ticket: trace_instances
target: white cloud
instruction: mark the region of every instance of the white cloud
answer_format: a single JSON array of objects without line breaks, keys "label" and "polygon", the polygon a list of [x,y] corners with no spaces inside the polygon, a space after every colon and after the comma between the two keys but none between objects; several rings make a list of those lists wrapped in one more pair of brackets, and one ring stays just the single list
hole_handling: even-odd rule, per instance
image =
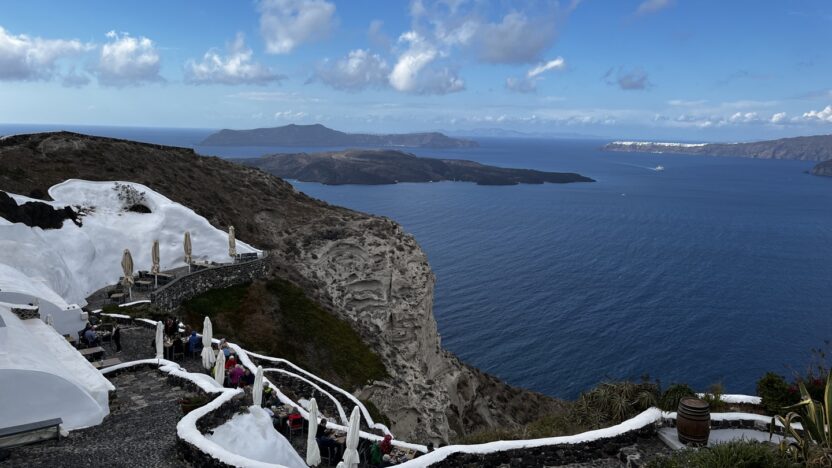
[{"label": "white cloud", "polygon": [[274,118],[278,120],[301,120],[308,117],[308,113],[301,111],[285,110],[287,111],[279,111],[274,114]]},{"label": "white cloud", "polygon": [[705,100],[686,100],[674,99],[667,102],[668,105],[680,107],[700,107],[708,102]]},{"label": "white cloud", "polygon": [[552,70],[560,70],[564,69],[566,65],[565,60],[560,56],[555,59],[541,63],[529,70],[524,77],[517,78],[513,77],[507,78],[505,84],[506,88],[512,91],[526,93],[535,92],[539,81],[543,79],[541,75],[546,72]]},{"label": "white cloud", "polygon": [[455,71],[443,66],[435,66],[434,62],[440,57],[440,51],[414,31],[409,31],[400,37],[399,42],[409,44],[406,50],[399,55],[398,60],[388,78],[390,85],[397,91],[419,94],[445,94],[464,90],[464,81],[458,77]]},{"label": "white cloud", "polygon": [[99,61],[94,70],[100,84],[107,86],[123,86],[136,85],[148,82],[159,82],[164,80],[159,74],[161,63],[161,58],[152,40],[143,36],[133,37],[126,32],[118,33],[114,31],[109,31],[106,36],[111,40],[102,46]]},{"label": "white cloud", "polygon": [[326,60],[317,68],[316,77],[322,82],[336,89],[355,91],[374,86],[386,86],[388,82],[389,67],[386,61],[378,54],[372,54],[369,50],[357,49],[349,52],[348,56],[335,61]]},{"label": "white cloud", "polygon": [[552,45],[556,37],[557,22],[554,13],[528,17],[524,12],[510,12],[498,23],[488,23],[480,25],[476,33],[476,45],[478,57],[483,61],[491,63],[528,63],[539,59],[540,55]]},{"label": "white cloud", "polygon": [[557,57],[556,59],[540,64],[528,71],[527,76],[529,78],[534,78],[549,70],[562,70],[565,66],[565,60],[561,57]]},{"label": "white cloud", "polygon": [[290,52],[300,45],[318,40],[327,37],[334,25],[336,4],[323,0],[261,0],[257,6],[260,13],[260,31],[266,43],[267,52],[275,54],[285,54]]},{"label": "white cloud", "polygon": [[808,121],[821,122],[832,123],[832,105],[828,105],[822,110],[818,111],[812,110],[803,114],[803,119]]},{"label": "white cloud", "polygon": [[745,113],[737,112],[730,117],[729,117],[728,121],[732,123],[748,123],[755,122],[759,121],[759,115],[755,112],[749,112]]},{"label": "white cloud", "polygon": [[786,112],[778,112],[780,113],[776,113],[771,116],[770,121],[773,124],[782,124],[787,122],[788,121]]},{"label": "white cloud", "polygon": [[227,55],[223,56],[219,51],[212,49],[206,52],[200,62],[189,60],[185,66],[185,82],[193,84],[223,84],[230,85],[249,84],[264,85],[268,83],[285,79],[284,75],[277,74],[267,67],[259,63],[252,61],[253,51],[245,46],[243,33],[238,33],[234,41],[227,45]]},{"label": "white cloud", "polygon": [[74,56],[89,50],[94,47],[76,40],[46,39],[24,35],[12,35],[0,25],[0,80],[6,81],[51,79],[56,73],[56,62],[64,58]]},{"label": "white cloud", "polygon": [[674,0],[643,0],[639,5],[635,13],[638,16],[655,13],[668,7],[674,4]]},{"label": "white cloud", "polygon": [[654,86],[649,80],[648,74],[642,68],[637,68],[630,70],[619,68],[613,79],[614,69],[610,68],[602,78],[608,85],[616,85],[623,90],[644,90]]}]

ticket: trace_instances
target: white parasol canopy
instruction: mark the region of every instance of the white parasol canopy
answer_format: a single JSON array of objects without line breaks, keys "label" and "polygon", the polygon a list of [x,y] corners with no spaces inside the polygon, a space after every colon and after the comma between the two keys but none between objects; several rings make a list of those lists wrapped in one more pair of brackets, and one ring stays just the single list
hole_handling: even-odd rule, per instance
[{"label": "white parasol canopy", "polygon": [[151,269],[151,273],[154,274],[154,287],[158,287],[158,276],[157,276],[160,271],[160,263],[159,244],[159,240],[154,240],[152,245],[151,258],[152,262]]},{"label": "white parasol canopy", "polygon": [[233,258],[237,256],[236,247],[235,230],[234,226],[229,226],[228,234],[229,244],[229,256]]},{"label": "white parasol canopy", "polygon": [[356,405],[351,413],[346,442],[346,447],[342,462],[346,468],[352,468],[358,465],[361,460],[357,451],[358,441],[359,443],[360,419],[361,418],[359,409]]},{"label": "white parasol canopy", "polygon": [[156,359],[161,359],[163,356],[164,347],[163,338],[163,331],[164,327],[162,321],[157,321],[156,330],[155,340],[156,350]]},{"label": "white parasol canopy", "polygon": [[212,348],[212,324],[209,318],[206,316],[204,320],[202,338],[202,343],[203,347],[201,353],[203,367],[207,370],[211,369],[213,364],[217,360]]},{"label": "white parasol canopy", "polygon": [[129,295],[132,300],[132,286],[134,281],[133,276],[133,260],[131,255],[129,249],[125,249],[123,255],[121,263],[123,276],[122,283],[123,286],[128,287],[129,291]]},{"label": "white parasol canopy", "polygon": [[223,387],[225,374],[224,375],[225,365],[225,356],[221,349],[217,355],[215,364],[214,369],[214,377],[217,383]]},{"label": "white parasol canopy", "polygon": [[308,424],[309,428],[307,432],[307,438],[306,461],[307,465],[312,466],[316,466],[320,464],[321,460],[320,451],[316,439],[316,427],[318,423],[318,410],[316,400],[312,397],[308,406]]},{"label": "white parasol canopy", "polygon": [[189,231],[186,231],[184,235],[184,262],[189,265],[189,269],[192,262],[192,249],[191,236]]},{"label": "white parasol canopy", "polygon": [[262,406],[263,380],[263,367],[258,365],[255,376],[252,393],[253,405],[256,406]]}]

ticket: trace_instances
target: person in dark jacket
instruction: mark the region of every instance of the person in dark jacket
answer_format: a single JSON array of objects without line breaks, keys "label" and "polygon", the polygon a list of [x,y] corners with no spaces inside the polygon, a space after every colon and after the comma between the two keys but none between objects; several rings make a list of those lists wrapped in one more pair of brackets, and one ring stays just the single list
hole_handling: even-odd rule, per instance
[{"label": "person in dark jacket", "polygon": [[188,350],[192,355],[200,351],[201,351],[202,345],[201,338],[198,336],[196,331],[191,331],[188,341]]},{"label": "person in dark jacket", "polygon": [[122,347],[120,342],[120,338],[121,330],[118,324],[119,323],[116,323],[113,328],[112,337],[112,341],[116,348],[117,353],[122,351]]}]

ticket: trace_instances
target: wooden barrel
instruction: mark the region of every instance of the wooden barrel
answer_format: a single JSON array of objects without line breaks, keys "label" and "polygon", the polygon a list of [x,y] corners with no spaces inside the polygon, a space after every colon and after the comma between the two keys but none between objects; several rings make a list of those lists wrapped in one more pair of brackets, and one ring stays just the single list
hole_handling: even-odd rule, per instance
[{"label": "wooden barrel", "polygon": [[710,411],[709,404],[705,401],[701,399],[692,397],[686,397],[681,399],[678,406],[676,423],[678,438],[683,444],[707,445],[710,431]]}]

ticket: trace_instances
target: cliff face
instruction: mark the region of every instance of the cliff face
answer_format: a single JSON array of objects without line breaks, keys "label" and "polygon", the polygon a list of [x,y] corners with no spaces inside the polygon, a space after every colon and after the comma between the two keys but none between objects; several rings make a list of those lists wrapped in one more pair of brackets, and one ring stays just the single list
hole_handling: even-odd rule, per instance
[{"label": "cliff face", "polygon": [[559,402],[542,395],[511,387],[462,363],[442,348],[432,311],[434,276],[416,240],[392,221],[325,204],[294,190],[292,186],[272,175],[216,158],[199,157],[190,150],[64,133],[14,136],[0,141],[0,190],[42,196],[50,186],[69,178],[132,181],[142,183],[199,213],[220,229],[234,224],[239,238],[269,250],[277,273],[294,281],[331,312],[351,323],[367,343],[380,355],[392,378],[358,389],[360,396],[374,402],[394,423],[391,429],[401,438],[445,440],[478,429],[529,422],[542,412],[557,410]]},{"label": "cliff face", "polygon": [[811,171],[812,174],[822,176],[827,176],[832,177],[832,160],[826,161],[819,164],[814,167]]},{"label": "cliff face", "polygon": [[832,159],[832,135],[816,135],[746,143],[716,144],[689,144],[646,142],[613,142],[606,145],[602,148],[608,151],[695,154],[713,156],[746,157],[765,159],[783,159],[813,161],[823,161]]}]

